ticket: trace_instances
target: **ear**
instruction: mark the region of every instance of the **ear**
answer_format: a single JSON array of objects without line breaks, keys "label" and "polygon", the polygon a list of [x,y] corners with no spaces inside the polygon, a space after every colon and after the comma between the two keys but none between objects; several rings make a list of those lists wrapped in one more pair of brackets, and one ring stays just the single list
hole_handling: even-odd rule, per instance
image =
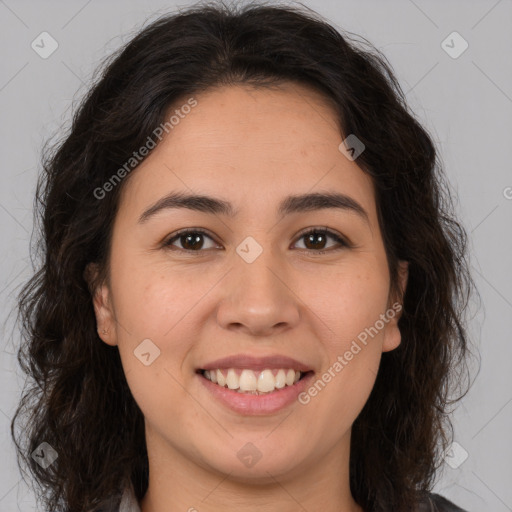
[{"label": "ear", "polygon": [[86,266],[84,273],[84,278],[88,284],[91,295],[96,318],[98,336],[107,344],[113,346],[117,345],[117,337],[115,316],[113,310],[110,289],[106,283],[98,283],[98,279],[99,269],[96,263],[91,263]]},{"label": "ear", "polygon": [[390,300],[388,304],[388,309],[385,314],[387,320],[384,330],[384,338],[382,348],[383,353],[396,349],[401,344],[401,334],[398,325],[398,321],[401,316],[403,307],[403,298],[405,294],[408,278],[408,270],[409,264],[407,261],[399,260],[398,277],[399,290],[397,294],[396,293],[390,296]]}]

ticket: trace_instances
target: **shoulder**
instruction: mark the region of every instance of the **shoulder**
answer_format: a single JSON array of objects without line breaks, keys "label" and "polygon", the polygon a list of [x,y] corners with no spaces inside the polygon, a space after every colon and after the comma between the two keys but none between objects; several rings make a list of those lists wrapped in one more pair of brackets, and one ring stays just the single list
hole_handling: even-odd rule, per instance
[{"label": "shoulder", "polygon": [[435,493],[428,493],[419,503],[416,512],[467,512],[442,496]]}]

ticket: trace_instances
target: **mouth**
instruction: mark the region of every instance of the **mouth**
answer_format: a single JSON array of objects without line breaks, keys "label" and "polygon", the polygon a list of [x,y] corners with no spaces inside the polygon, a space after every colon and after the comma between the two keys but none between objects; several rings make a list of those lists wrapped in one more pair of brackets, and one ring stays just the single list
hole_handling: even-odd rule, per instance
[{"label": "mouth", "polygon": [[267,395],[294,386],[300,381],[312,374],[313,370],[303,371],[292,368],[268,368],[259,370],[255,370],[247,368],[218,368],[214,369],[199,369],[195,372],[218,387],[235,391],[240,394],[257,395]]}]

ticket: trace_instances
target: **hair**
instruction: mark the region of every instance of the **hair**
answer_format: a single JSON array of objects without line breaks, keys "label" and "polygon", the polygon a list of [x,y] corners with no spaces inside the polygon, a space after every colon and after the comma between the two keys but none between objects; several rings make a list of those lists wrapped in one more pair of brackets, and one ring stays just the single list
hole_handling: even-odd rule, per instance
[{"label": "hair", "polygon": [[[399,325],[402,341],[397,349],[383,354],[375,385],[365,405],[352,426],[350,462],[350,487],[355,501],[367,511],[408,511],[430,490],[453,431],[449,407],[468,393],[469,386],[452,400],[452,394],[468,371],[469,344],[464,315],[474,286],[469,270],[466,231],[455,218],[453,200],[431,137],[414,117],[388,60],[367,41],[344,35],[308,8],[264,4],[228,7],[222,3],[200,3],[178,13],[160,15],[108,58],[73,115],[70,132],[50,148],[44,147],[34,207],[40,263],[18,296],[18,310],[22,339],[17,358],[28,380],[10,426],[20,466],[26,464],[41,490],[38,496],[49,510],[70,512],[96,510],[131,483],[139,501],[148,487],[148,465],[143,416],[127,385],[117,347],[108,346],[98,336],[91,294],[94,287],[83,275],[89,263],[98,264],[98,283],[108,277],[110,239],[120,197],[129,175],[100,200],[94,191],[102,187],[167,118],[168,110],[182,99],[216,87],[243,85],[258,88],[300,83],[321,93],[332,105],[343,138],[354,133],[366,148],[354,162],[373,179],[379,223],[387,255],[392,289],[397,289],[399,260],[409,261],[409,275]],[[45,441],[59,454],[56,460],[45,470],[30,455]],[[17,439],[15,427],[20,419],[24,422]]]}]

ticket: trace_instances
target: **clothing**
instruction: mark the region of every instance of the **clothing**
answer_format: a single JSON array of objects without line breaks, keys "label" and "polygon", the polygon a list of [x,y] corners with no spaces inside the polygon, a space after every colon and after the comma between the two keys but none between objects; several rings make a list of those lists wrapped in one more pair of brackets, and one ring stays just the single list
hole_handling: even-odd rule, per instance
[{"label": "clothing", "polygon": [[418,507],[417,512],[467,512],[467,511],[459,507],[450,501],[443,497],[439,495],[434,493],[430,493],[425,502],[419,504]]},{"label": "clothing", "polygon": [[[440,495],[434,493],[430,493],[426,500],[418,505],[417,512],[467,512]],[[103,512],[142,512],[137,501],[133,489],[133,485],[128,488],[126,488],[123,494],[118,509],[114,508],[111,510],[106,510]]]}]

